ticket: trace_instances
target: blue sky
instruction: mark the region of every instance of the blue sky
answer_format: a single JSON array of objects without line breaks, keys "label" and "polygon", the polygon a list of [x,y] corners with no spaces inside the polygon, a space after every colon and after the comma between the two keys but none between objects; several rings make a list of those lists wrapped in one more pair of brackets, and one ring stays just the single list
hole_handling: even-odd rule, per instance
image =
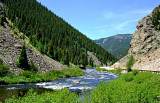
[{"label": "blue sky", "polygon": [[93,40],[96,39],[112,36],[118,34],[134,33],[135,29],[136,31],[136,26],[138,22],[141,18],[146,16],[153,11],[154,8],[160,4],[159,0],[36,0],[39,2],[60,17],[70,24],[75,28],[88,37]]}]

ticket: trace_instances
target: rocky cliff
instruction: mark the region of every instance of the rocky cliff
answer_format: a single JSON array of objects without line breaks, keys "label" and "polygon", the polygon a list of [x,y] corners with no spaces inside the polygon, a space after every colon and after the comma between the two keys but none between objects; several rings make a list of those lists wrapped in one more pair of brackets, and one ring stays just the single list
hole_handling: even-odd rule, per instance
[{"label": "rocky cliff", "polygon": [[[133,55],[135,59],[135,63],[132,68],[133,69],[143,70],[154,71],[160,71],[160,37],[160,30],[156,29],[155,25],[153,25],[153,16],[155,15],[154,12],[156,10],[153,10],[153,12],[147,16],[143,18],[139,21],[137,25],[137,29],[134,33],[132,37],[132,39],[130,43],[130,48],[127,55],[112,66],[112,67],[117,68],[119,67],[125,69],[125,66],[127,61],[131,54]],[[160,12],[160,6],[156,8],[157,11],[157,8]]]}]

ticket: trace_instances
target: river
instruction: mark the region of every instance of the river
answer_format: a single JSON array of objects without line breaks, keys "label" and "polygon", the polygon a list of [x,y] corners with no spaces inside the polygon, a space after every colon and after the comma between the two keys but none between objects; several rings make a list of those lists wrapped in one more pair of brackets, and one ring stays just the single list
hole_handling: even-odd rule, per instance
[{"label": "river", "polygon": [[29,90],[27,89],[33,88],[36,92],[41,93],[45,91],[55,90],[60,89],[67,88],[71,91],[80,92],[85,89],[91,90],[95,88],[97,85],[103,81],[104,82],[109,82],[110,80],[114,80],[118,78],[119,76],[115,74],[106,72],[99,72],[94,68],[87,68],[87,69],[83,71],[85,71],[85,75],[77,77],[67,78],[58,79],[50,82],[35,83],[23,84],[16,84],[10,85],[0,86],[0,101],[4,101],[7,98],[11,98],[13,95],[22,96]]}]

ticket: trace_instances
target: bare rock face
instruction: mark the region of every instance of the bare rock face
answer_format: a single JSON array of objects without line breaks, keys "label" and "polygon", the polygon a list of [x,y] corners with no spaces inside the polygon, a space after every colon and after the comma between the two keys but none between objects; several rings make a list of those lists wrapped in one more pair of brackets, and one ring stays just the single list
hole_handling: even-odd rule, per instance
[{"label": "bare rock face", "polygon": [[154,71],[160,71],[160,48],[160,31],[155,29],[154,25],[152,23],[152,19],[153,13],[152,13],[147,16],[143,18],[139,21],[137,25],[137,29],[134,33],[132,37],[132,39],[130,43],[130,48],[127,55],[123,58],[113,65],[111,67],[117,68],[119,67],[123,69],[126,69],[125,65],[129,58],[131,54],[133,55],[135,59],[135,63],[132,68],[133,69],[145,70]]},{"label": "bare rock face", "polygon": [[[22,70],[15,65],[15,63],[18,59],[18,57],[20,53],[22,45],[24,41],[23,40],[18,38],[16,39],[12,36],[14,35],[13,31],[3,27],[0,27],[0,58],[2,58],[5,64],[10,65],[10,70],[17,73],[22,72],[24,71]],[[39,68],[38,68],[41,73],[47,72],[48,71],[52,69],[54,69],[58,70],[68,68],[58,62],[52,59],[47,56],[40,53],[32,48],[26,47],[27,57],[28,57],[28,61],[32,60],[36,65],[38,65]]]},{"label": "bare rock face", "polygon": [[93,61],[94,65],[98,66],[102,64],[101,63],[95,55],[92,54],[94,53],[87,51],[87,53],[89,57],[89,58],[87,59],[92,58],[94,62]]}]

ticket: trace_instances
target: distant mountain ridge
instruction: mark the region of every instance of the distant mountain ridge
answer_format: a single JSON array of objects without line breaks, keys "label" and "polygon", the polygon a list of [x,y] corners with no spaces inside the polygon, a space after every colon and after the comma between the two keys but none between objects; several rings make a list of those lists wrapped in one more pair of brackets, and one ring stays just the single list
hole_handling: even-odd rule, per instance
[{"label": "distant mountain ridge", "polygon": [[[132,34],[118,34],[110,37],[104,38],[103,38],[96,40],[94,40],[94,42],[100,45],[105,49],[118,58],[120,58],[126,55],[126,53],[123,53],[125,51],[129,49],[130,47],[130,42],[132,38]],[[122,52],[123,55],[121,55]]]}]

